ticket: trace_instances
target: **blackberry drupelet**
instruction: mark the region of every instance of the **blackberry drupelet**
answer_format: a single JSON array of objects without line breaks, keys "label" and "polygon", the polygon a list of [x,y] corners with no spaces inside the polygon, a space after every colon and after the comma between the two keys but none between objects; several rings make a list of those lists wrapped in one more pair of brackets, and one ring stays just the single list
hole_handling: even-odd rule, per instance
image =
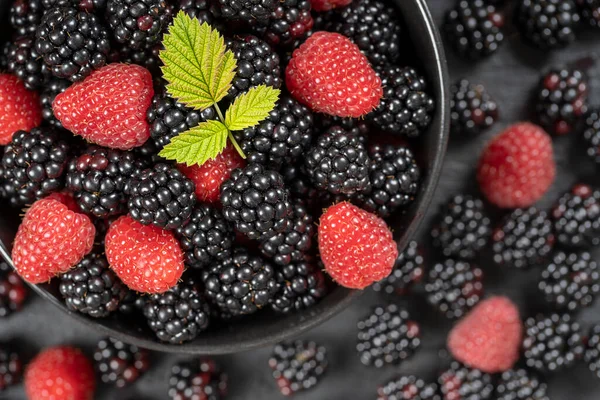
[{"label": "blackberry drupelet", "polygon": [[538,378],[522,368],[515,370],[509,370],[502,373],[496,386],[495,399],[498,400],[549,400],[547,393],[547,385]]},{"label": "blackberry drupelet", "polygon": [[267,240],[279,233],[285,233],[290,231],[292,227],[292,208],[289,191],[285,186],[281,175],[277,172],[270,170],[259,164],[251,163],[242,169],[237,169],[233,171],[230,178],[222,184],[220,197],[223,208],[223,214],[226,219],[234,224],[237,230],[246,235],[251,239]]},{"label": "blackberry drupelet", "polygon": [[595,325],[591,327],[587,337],[586,346],[584,357],[585,361],[590,369],[596,376],[596,377],[600,378],[600,325]]},{"label": "blackberry drupelet", "polygon": [[164,163],[160,163],[133,175],[126,185],[126,192],[129,196],[128,204],[129,214],[132,218],[147,226],[151,224],[166,229],[175,229],[181,226],[191,217],[196,200],[194,183],[175,167]]},{"label": "blackberry drupelet", "polygon": [[501,225],[494,230],[492,236],[492,245],[494,262],[500,265],[505,265],[518,268],[526,268],[543,263],[551,253],[555,242],[555,237],[553,231],[552,222],[546,212],[537,210],[534,206],[527,209],[517,209],[505,217]]},{"label": "blackberry drupelet", "polygon": [[159,340],[175,344],[180,344],[193,340],[202,332],[208,328],[210,320],[210,309],[193,279],[188,278],[181,281],[174,287],[163,293],[150,295],[146,300],[143,311],[145,317],[150,327],[155,333]]},{"label": "blackberry drupelet", "polygon": [[439,376],[438,381],[440,389],[443,399],[448,400],[452,399],[469,400],[491,400],[494,393],[494,386],[492,380],[492,376],[479,370],[470,368],[454,361],[448,369]]},{"label": "blackberry drupelet", "polygon": [[482,200],[469,195],[457,195],[444,205],[436,223],[432,229],[431,234],[435,246],[439,248],[446,257],[455,257],[459,259],[474,259],[477,255],[487,244],[491,235],[491,222],[487,214]]},{"label": "blackberry drupelet", "polygon": [[515,23],[524,39],[534,46],[544,50],[559,47],[564,47],[575,40],[575,30],[580,21],[580,17],[576,6],[573,0],[520,0],[515,9]]},{"label": "blackberry drupelet", "polygon": [[437,263],[429,272],[425,286],[425,290],[427,294],[427,301],[447,317],[451,319],[457,319],[462,317],[481,300],[483,293],[483,273],[481,269],[466,262],[450,259],[446,259],[441,263]]},{"label": "blackberry drupelet", "polygon": [[169,386],[168,395],[170,400],[224,400],[227,392],[227,376],[220,369],[213,360],[207,359],[201,359],[192,361],[175,364],[172,368],[169,380]]},{"label": "blackberry drupelet", "polygon": [[434,383],[427,383],[423,380],[414,376],[409,375],[399,377],[388,382],[383,386],[379,387],[377,391],[377,400],[442,400],[438,392],[438,385]]},{"label": "blackberry drupelet", "polygon": [[51,74],[47,67],[35,49],[35,36],[28,33],[28,35],[16,37],[13,42],[8,42],[5,49],[7,60],[7,70],[18,77],[24,84],[27,89],[36,90],[40,88],[50,78]]},{"label": "blackberry drupelet", "polygon": [[326,348],[312,341],[304,341],[298,340],[293,342],[284,342],[276,345],[269,360],[269,365],[273,371],[273,377],[276,381],[279,389],[284,396],[291,396],[299,392],[310,389],[317,385],[328,368],[327,352]]},{"label": "blackberry drupelet", "polygon": [[112,384],[119,388],[123,388],[128,385],[134,383],[150,366],[150,356],[149,352],[134,345],[129,345],[113,338],[104,338],[99,341],[95,350],[94,355],[95,366],[100,375],[101,381],[106,384]]},{"label": "blackberry drupelet", "polygon": [[309,262],[298,262],[278,267],[276,274],[276,278],[279,285],[279,290],[274,296],[271,301],[271,306],[276,312],[287,313],[303,310],[311,307],[317,303],[327,294],[328,290],[327,284],[322,270]]},{"label": "blackberry drupelet", "polygon": [[37,53],[42,57],[54,76],[58,78],[68,79],[73,82],[82,80],[94,70],[105,65],[110,51],[110,43],[107,31],[95,15],[69,7],[47,9],[36,32],[36,40],[35,44]]},{"label": "blackberry drupelet", "polygon": [[524,324],[523,355],[527,366],[542,372],[554,372],[571,366],[583,357],[584,347],[580,325],[567,314],[552,314],[547,316],[543,315],[528,318]]},{"label": "blackberry drupelet", "polygon": [[0,393],[12,386],[18,384],[21,379],[23,371],[23,363],[19,354],[13,348],[10,344],[2,343],[0,345]]},{"label": "blackberry drupelet", "polygon": [[587,23],[591,26],[596,28],[600,27],[600,0],[576,0],[579,10],[583,22]]},{"label": "blackberry drupelet", "polygon": [[258,36],[262,37],[268,42],[273,45],[282,47],[291,45],[296,41],[300,41],[306,37],[312,29],[314,21],[311,12],[311,4],[309,0],[281,0],[275,3],[276,7],[271,13],[268,22],[256,20],[250,21],[254,31]]},{"label": "blackberry drupelet", "polygon": [[51,125],[62,128],[62,125],[54,115],[52,104],[57,95],[65,91],[71,84],[71,82],[67,80],[55,78],[51,78],[41,89],[40,96],[40,101],[42,108],[42,116],[45,121]]},{"label": "blackberry drupelet", "polygon": [[451,100],[450,104],[451,112],[451,130],[454,135],[476,135],[491,127],[499,117],[499,113],[497,104],[482,84],[471,84],[467,79],[461,79],[455,84],[451,86]]},{"label": "blackberry drupelet", "polygon": [[372,285],[373,290],[377,292],[384,292],[388,294],[406,294],[413,284],[421,281],[425,272],[425,265],[422,247],[415,241],[411,241],[403,252],[398,255],[392,271],[390,275],[382,280]]},{"label": "blackberry drupelet", "polygon": [[378,107],[367,116],[376,126],[385,131],[410,137],[417,137],[427,129],[431,123],[435,106],[435,101],[428,92],[426,80],[413,69],[409,67],[387,66],[381,70],[380,75],[383,87],[383,95]]},{"label": "blackberry drupelet", "polygon": [[586,146],[586,150],[587,154],[596,164],[600,164],[600,109],[594,108],[588,112],[585,118],[585,122],[583,134],[583,138]]},{"label": "blackberry drupelet", "polygon": [[18,36],[25,35],[35,35],[37,28],[41,21],[44,10],[41,0],[17,0],[12,3],[9,13],[11,26]]},{"label": "blackberry drupelet", "polygon": [[375,307],[372,314],[358,322],[357,349],[361,362],[365,365],[380,368],[390,364],[398,364],[404,360],[412,357],[421,344],[420,335],[420,328],[416,321],[411,320],[408,312],[394,304]]},{"label": "blackberry drupelet", "polygon": [[274,0],[218,0],[219,8],[219,13],[223,18],[231,20],[237,20],[249,23],[253,21],[257,21],[260,23],[268,23],[273,13],[277,8],[278,1]]},{"label": "blackberry drupelet", "polygon": [[554,207],[551,214],[554,221],[554,227],[556,236],[559,243],[567,247],[580,248],[587,248],[594,247],[600,244],[600,190],[591,187],[585,184],[577,184],[571,190],[562,196]]},{"label": "blackberry drupelet", "polygon": [[[0,263],[0,318],[4,318],[15,312],[17,312],[21,310],[29,294],[29,290],[23,281],[12,267],[2,260]],[[0,376],[2,371],[0,367]]]}]

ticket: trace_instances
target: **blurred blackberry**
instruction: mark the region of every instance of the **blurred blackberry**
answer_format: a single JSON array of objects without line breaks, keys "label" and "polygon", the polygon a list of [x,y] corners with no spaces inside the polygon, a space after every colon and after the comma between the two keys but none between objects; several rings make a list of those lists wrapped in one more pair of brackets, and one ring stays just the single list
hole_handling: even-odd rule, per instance
[{"label": "blurred blackberry", "polygon": [[558,242],[564,246],[576,248],[587,248],[594,247],[600,244],[600,190],[596,189],[584,184],[578,184],[560,198],[552,211],[555,232]]},{"label": "blurred blackberry", "polygon": [[394,304],[375,307],[372,314],[366,318],[358,322],[357,349],[361,362],[365,365],[380,368],[390,364],[397,364],[406,359],[411,358],[421,344],[420,335],[420,328],[416,321],[411,320],[408,312]]},{"label": "blurred blackberry", "polygon": [[553,372],[565,368],[570,367],[583,357],[584,349],[583,340],[579,325],[569,314],[552,314],[547,316],[541,315],[528,318],[524,325],[525,329],[523,343],[523,353],[526,365],[541,372]]},{"label": "blurred blackberry", "polygon": [[435,105],[435,101],[428,92],[426,80],[413,69],[409,67],[387,66],[381,70],[380,75],[383,87],[383,95],[378,107],[367,116],[379,128],[390,133],[399,134],[410,137],[417,137],[427,129],[431,122]]},{"label": "blurred blackberry", "polygon": [[563,47],[574,41],[576,37],[575,32],[577,26],[580,22],[580,17],[578,13],[577,8],[573,0],[519,0],[515,10],[515,23],[523,38],[534,46],[541,49],[547,49]]},{"label": "blurred blackberry", "polygon": [[377,400],[442,400],[438,392],[438,385],[434,383],[427,383],[423,380],[414,376],[408,375],[410,376],[402,376],[388,382],[383,386],[379,387],[377,391]]},{"label": "blurred blackberry", "polygon": [[42,108],[42,113],[43,119],[51,125],[62,128],[62,125],[54,115],[52,104],[58,94],[63,92],[71,85],[71,81],[55,78],[51,78],[41,89],[40,96],[40,100]]},{"label": "blurred blackberry", "polygon": [[435,246],[439,248],[446,257],[456,257],[459,259],[474,259],[477,255],[487,244],[491,235],[491,222],[485,210],[482,200],[468,195],[457,195],[444,205],[436,223],[432,229],[431,234]]},{"label": "blurred blackberry", "polygon": [[317,141],[309,151],[305,159],[305,167],[312,182],[318,190],[326,190],[333,194],[354,194],[369,189],[369,175],[370,159],[364,145],[357,136],[350,133],[339,127],[332,127],[325,133],[318,137]]},{"label": "blurred blackberry", "polygon": [[586,151],[589,157],[590,157],[594,160],[596,164],[600,164],[600,109],[594,108],[587,113],[585,120],[585,124],[583,134],[584,141],[586,146]]},{"label": "blurred blackberry", "polygon": [[595,325],[591,327],[587,337],[586,346],[584,357],[585,361],[588,365],[589,369],[596,375],[596,377],[600,378],[600,325]]},{"label": "blurred blackberry", "polygon": [[549,400],[547,393],[547,385],[538,378],[522,368],[517,370],[509,370],[502,373],[496,387],[496,400]]},{"label": "blurred blackberry", "polygon": [[527,209],[517,209],[503,219],[503,223],[492,232],[492,245],[494,262],[500,265],[506,265],[518,268],[525,268],[543,263],[553,250],[555,239],[553,232],[552,222],[546,212],[537,210],[534,206]]},{"label": "blurred blackberry", "polygon": [[454,399],[459,400],[490,400],[493,398],[494,388],[492,381],[492,376],[476,369],[472,369],[459,363],[454,361],[448,369],[439,376],[438,381],[440,389],[443,399],[448,400]]},{"label": "blurred blackberry", "polygon": [[20,356],[13,348],[14,346],[7,344],[0,344],[0,393],[12,386],[18,384],[21,380],[23,369],[23,362]]},{"label": "blurred blackberry", "polygon": [[10,187],[12,195],[10,199],[11,205],[20,206],[33,203],[37,199],[44,197],[53,192],[61,190],[64,185],[64,175],[70,155],[71,147],[64,139],[60,132],[51,127],[33,128],[30,132],[22,131],[17,131],[14,135],[11,142],[4,148],[4,155],[2,159],[2,176]]},{"label": "blurred blackberry", "polygon": [[123,388],[135,382],[150,366],[150,356],[149,352],[134,345],[129,345],[115,339],[109,338],[104,338],[99,341],[95,350],[94,355],[95,366],[100,375],[101,381],[105,384],[112,384],[119,388]]},{"label": "blurred blackberry", "polygon": [[537,92],[536,113],[541,125],[549,131],[559,135],[567,134],[573,132],[582,120],[587,111],[588,86],[587,79],[581,71],[568,68],[555,68],[548,72],[541,78]]},{"label": "blurred blackberry", "polygon": [[126,45],[116,49],[111,54],[111,58],[116,59],[112,62],[119,62],[139,65],[144,67],[150,71],[154,75],[158,75],[162,76],[160,68],[163,64],[159,57],[159,52],[164,48],[160,43],[156,45],[139,49],[130,48]]},{"label": "blurred blackberry", "polygon": [[205,22],[215,29],[222,31],[223,27],[222,22],[217,20],[212,12],[211,13],[212,0],[178,0],[178,9],[185,12],[189,16],[192,18],[197,18],[201,24]]},{"label": "blurred blackberry", "polygon": [[288,313],[303,310],[311,307],[320,301],[328,292],[327,284],[323,272],[313,264],[304,261],[281,266],[276,271],[276,278],[279,285],[279,290],[274,296],[271,301],[271,305],[274,310],[281,313]]},{"label": "blurred blackberry", "polygon": [[242,169],[237,169],[233,171],[230,178],[222,184],[220,197],[223,208],[223,213],[226,219],[235,224],[236,229],[250,238],[264,241],[280,233],[289,232],[292,228],[292,208],[289,191],[285,186],[281,175],[275,171],[269,170],[259,164],[251,163]]},{"label": "blurred blackberry", "polygon": [[309,0],[282,0],[275,2],[276,7],[271,13],[268,22],[257,20],[250,20],[254,32],[259,36],[262,37],[269,43],[276,46],[288,46],[299,40],[305,39],[308,33],[310,32],[314,22],[311,13],[311,5]]},{"label": "blurred blackberry", "polygon": [[466,262],[451,259],[447,259],[440,263],[436,264],[430,269],[425,286],[425,290],[427,294],[427,301],[447,317],[451,319],[458,319],[462,317],[479,302],[483,294],[483,273],[481,269]]},{"label": "blurred blackberry", "polygon": [[302,341],[298,340],[293,342],[284,342],[276,345],[269,360],[269,365],[273,371],[273,376],[281,393],[285,396],[290,396],[302,391],[310,389],[317,385],[328,368],[327,352],[326,348],[311,341]]},{"label": "blurred blackberry", "polygon": [[27,89],[36,90],[42,86],[49,78],[51,74],[35,48],[35,35],[28,34],[23,36],[18,36],[11,42],[7,42],[5,50],[7,59],[7,70],[18,77],[24,84]]},{"label": "blurred blackberry", "polygon": [[399,294],[405,294],[413,284],[421,281],[425,272],[425,265],[422,247],[415,241],[411,241],[403,252],[399,253],[391,273],[388,277],[372,285],[373,290],[377,292],[384,292],[388,294],[398,293]]},{"label": "blurred blackberry", "polygon": [[41,21],[44,10],[42,4],[42,0],[15,0],[11,5],[9,13],[11,26],[14,30],[16,35],[20,36],[25,35],[35,35],[37,28]]},{"label": "blurred blackberry", "polygon": [[[21,310],[29,294],[29,289],[13,268],[4,261],[0,261],[0,318],[4,318],[15,312],[17,312]],[[0,366],[0,376],[2,373],[2,369]],[[0,385],[0,391],[2,388]]]},{"label": "blurred blackberry", "polygon": [[556,309],[568,311],[572,312],[591,305],[600,290],[600,270],[596,262],[588,252],[572,253],[559,252],[554,255],[553,260],[542,272],[538,287],[545,297],[547,301],[553,304]]},{"label": "blurred blackberry", "polygon": [[179,344],[193,340],[202,332],[208,328],[210,320],[210,309],[194,281],[188,278],[181,281],[175,286],[164,293],[150,295],[146,300],[143,311],[148,324],[160,341]]},{"label": "blurred blackberry", "polygon": [[227,392],[227,376],[221,372],[215,362],[209,359],[201,359],[197,360],[175,364],[172,368],[169,380],[169,386],[168,395],[170,400],[224,400]]},{"label": "blurred blackberry", "polygon": [[461,79],[455,84],[451,86],[451,130],[454,135],[476,135],[489,128],[495,123],[499,115],[497,103],[489,94],[483,85],[479,84],[471,84],[467,79]]},{"label": "blurred blackberry", "polygon": [[36,33],[35,47],[37,52],[43,59],[55,77],[67,79],[73,82],[82,80],[94,70],[105,65],[110,51],[110,43],[107,30],[103,26],[98,17],[85,11],[79,11],[75,8],[69,7],[48,9],[44,14]]},{"label": "blurred blackberry", "polygon": [[251,22],[256,21],[260,23],[268,23],[273,13],[277,9],[278,1],[274,0],[218,0],[219,8],[219,14],[224,18],[230,20],[237,20],[250,23]]},{"label": "blurred blackberry", "polygon": [[596,28],[600,27],[600,0],[576,0],[579,10],[583,22],[587,23],[591,26]]}]

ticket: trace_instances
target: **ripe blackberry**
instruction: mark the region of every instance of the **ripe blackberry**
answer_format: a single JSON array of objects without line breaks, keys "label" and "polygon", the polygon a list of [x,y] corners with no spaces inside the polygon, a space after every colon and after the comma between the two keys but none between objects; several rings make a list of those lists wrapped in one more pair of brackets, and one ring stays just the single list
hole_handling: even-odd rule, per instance
[{"label": "ripe blackberry", "polygon": [[[20,311],[29,294],[29,290],[18,274],[14,271],[12,267],[2,260],[0,263],[0,318],[4,318],[15,312]],[[2,369],[0,366],[0,375],[2,375]],[[0,385],[0,390],[2,389]]]},{"label": "ripe blackberry", "polygon": [[196,200],[194,183],[183,175],[178,169],[168,164],[159,163],[132,176],[127,185],[126,192],[130,196],[128,202],[129,215],[134,219],[145,225],[152,224],[165,229],[175,229],[183,225],[191,217]]},{"label": "ripe blackberry", "polygon": [[254,31],[259,36],[264,38],[268,43],[278,46],[287,46],[291,45],[295,42],[305,38],[311,30],[314,22],[311,13],[311,4],[309,0],[281,0],[274,3],[277,5],[270,15],[268,22],[261,21],[256,19],[250,21]]},{"label": "ripe blackberry", "polygon": [[450,200],[443,208],[437,222],[432,229],[431,234],[435,246],[441,249],[442,253],[447,257],[455,257],[459,259],[474,259],[477,255],[487,244],[491,235],[491,222],[485,210],[484,205],[482,200],[468,195],[457,195]]},{"label": "ripe blackberry", "polygon": [[23,369],[23,364],[20,356],[13,348],[10,344],[0,344],[0,393],[12,386],[18,384],[21,380]]},{"label": "ripe blackberry", "polygon": [[377,391],[377,400],[442,400],[438,393],[438,385],[434,383],[427,383],[423,380],[414,376],[408,375],[410,376],[402,376],[388,382],[383,386],[379,387]]},{"label": "ripe blackberry", "polygon": [[219,8],[219,14],[224,18],[230,20],[237,20],[247,22],[257,21],[261,23],[268,23],[273,13],[277,8],[277,0],[218,0]]},{"label": "ripe blackberry", "polygon": [[274,310],[281,313],[286,313],[303,310],[311,307],[322,299],[328,292],[327,284],[323,272],[313,264],[306,262],[298,262],[282,266],[276,271],[276,278],[279,285],[279,290],[274,296],[271,301],[271,305]]},{"label": "ripe blackberry", "polygon": [[367,137],[369,133],[369,128],[368,123],[361,119],[351,118],[344,118],[336,116],[333,116],[326,114],[319,113],[314,116],[315,122],[315,130],[318,132],[324,132],[333,127],[340,127],[348,132],[358,136],[363,143],[367,143]]},{"label": "ripe blackberry", "polygon": [[600,190],[591,187],[585,184],[577,184],[571,190],[562,196],[552,210],[552,217],[554,221],[554,227],[558,242],[564,246],[576,248],[587,248],[594,247],[600,244]]},{"label": "ripe blackberry", "polygon": [[527,209],[518,209],[505,217],[501,225],[495,229],[492,235],[492,242],[493,256],[495,263],[520,268],[525,268],[543,263],[552,251],[555,241],[551,220],[545,211],[538,211],[534,206]]},{"label": "ripe blackberry", "polygon": [[528,318],[525,322],[525,330],[523,344],[523,352],[525,360],[527,366],[542,372],[552,372],[569,367],[582,358],[584,351],[583,339],[580,330],[580,325],[567,314],[552,314],[547,316],[543,315]]},{"label": "ripe blackberry", "polygon": [[269,360],[269,365],[273,371],[273,377],[276,381],[279,389],[284,396],[290,396],[302,391],[310,389],[317,385],[328,368],[327,352],[326,348],[311,341],[298,341],[280,343],[275,346],[272,354]]},{"label": "ripe blackberry", "polygon": [[438,379],[440,390],[444,400],[456,399],[465,400],[491,400],[494,392],[494,386],[492,382],[492,376],[476,369],[469,368],[455,361],[451,365],[446,371],[442,373]]},{"label": "ripe blackberry", "polygon": [[42,108],[42,118],[51,125],[62,128],[62,125],[54,115],[52,104],[57,95],[65,91],[71,84],[71,82],[67,80],[55,78],[51,78],[42,88],[40,94],[40,100]]},{"label": "ripe blackberry", "polygon": [[575,40],[575,30],[580,21],[580,17],[575,4],[572,0],[520,0],[515,9],[515,20],[516,25],[524,39],[536,47],[543,49],[547,49],[563,47]]},{"label": "ripe blackberry", "polygon": [[392,271],[390,275],[382,280],[373,284],[372,287],[374,291],[378,292],[405,294],[413,284],[418,282],[422,279],[425,272],[425,265],[422,247],[415,241],[411,241],[403,252],[399,253]]},{"label": "ripe blackberry", "polygon": [[119,312],[126,315],[139,314],[141,315],[145,306],[147,297],[144,295],[139,294],[133,291],[129,291],[125,297],[122,301],[119,308]]},{"label": "ripe blackberry", "polygon": [[454,135],[476,135],[491,127],[498,120],[499,113],[497,104],[482,84],[471,84],[467,79],[461,79],[455,84],[451,86],[451,130]]},{"label": "ripe blackberry", "polygon": [[410,137],[417,137],[427,129],[432,120],[435,107],[435,101],[428,92],[427,83],[424,77],[420,76],[413,68],[407,67],[387,66],[380,72],[383,88],[383,96],[377,108],[367,115],[376,126],[385,131]]},{"label": "ripe blackberry", "polygon": [[211,11],[212,5],[212,0],[178,0],[178,9],[184,12],[192,18],[197,18],[201,24],[205,22],[209,24],[212,27],[221,31],[222,31],[223,26],[222,22],[217,20],[215,16]]},{"label": "ripe blackberry", "polygon": [[227,375],[221,372],[215,362],[209,359],[201,359],[177,364],[172,367],[169,383],[168,397],[172,400],[224,400],[227,392]]},{"label": "ripe blackberry", "polygon": [[536,110],[537,116],[542,126],[549,131],[559,135],[567,134],[573,132],[587,111],[588,86],[587,79],[581,71],[575,69],[565,68],[556,68],[551,70],[543,76],[540,81],[537,93]]},{"label": "ripe blackberry", "polygon": [[11,5],[9,13],[11,26],[18,36],[27,35],[35,35],[37,28],[41,21],[44,9],[43,8],[41,0],[15,0]]},{"label": "ripe blackberry", "polygon": [[12,205],[19,206],[33,203],[37,199],[44,197],[53,192],[61,190],[64,185],[64,174],[70,154],[71,148],[60,132],[51,127],[33,128],[30,132],[18,131],[14,134],[11,143],[4,148],[4,155],[2,159],[2,175],[10,189],[12,195],[10,199]]},{"label": "ripe blackberry", "polygon": [[150,367],[149,352],[134,345],[129,345],[115,339],[109,338],[104,338],[99,341],[94,353],[94,358],[96,369],[99,372],[102,382],[106,384],[112,384],[119,388],[123,388],[128,385],[133,383]]},{"label": "ripe blackberry", "polygon": [[517,370],[509,370],[502,373],[496,386],[495,399],[498,400],[549,400],[547,393],[547,385],[538,378],[522,368]]},{"label": "ripe blackberry", "polygon": [[317,190],[312,184],[304,166],[302,162],[299,164],[284,164],[281,169],[280,172],[283,178],[285,185],[289,188],[292,198],[300,199],[304,199],[308,207],[312,210],[319,200],[317,193]]},{"label": "ripe blackberry", "polygon": [[600,27],[600,1],[596,0],[576,0],[579,10],[583,22],[587,23],[591,26],[596,28]]},{"label": "ripe blackberry", "polygon": [[586,343],[586,347],[584,357],[585,361],[588,365],[589,369],[600,379],[600,325],[595,325],[590,328]]},{"label": "ripe blackberry", "polygon": [[150,71],[153,76],[162,76],[160,68],[163,64],[159,57],[159,53],[163,48],[162,44],[158,44],[153,46],[136,49],[131,48],[125,45],[115,49],[114,50],[110,57],[112,62],[119,62],[139,65],[144,67]]},{"label": "ripe blackberry", "polygon": [[5,50],[7,59],[7,71],[15,75],[24,83],[25,87],[31,90],[36,90],[42,86],[49,78],[51,74],[35,48],[35,35],[27,34],[29,35],[19,36],[11,42],[7,42]]},{"label": "ripe blackberry", "polygon": [[289,232],[292,227],[292,209],[289,191],[285,186],[281,175],[275,171],[269,170],[259,164],[251,163],[242,169],[237,169],[233,171],[230,178],[222,184],[220,197],[223,208],[223,214],[227,220],[235,224],[236,229],[251,239],[267,240],[279,233]]},{"label": "ripe blackberry", "polygon": [[35,45],[37,53],[41,56],[55,77],[67,79],[73,82],[82,80],[94,70],[105,65],[110,51],[110,43],[107,31],[97,17],[93,14],[70,7],[50,8],[44,13],[41,23],[37,29]]},{"label": "ripe blackberry", "polygon": [[194,280],[188,278],[180,282],[176,286],[161,294],[153,294],[147,297],[143,312],[149,326],[161,341],[176,344],[180,344],[193,340],[202,332],[208,328],[210,320],[210,310],[208,304],[203,297]]},{"label": "ripe blackberry", "polygon": [[99,16],[105,10],[106,6],[106,0],[42,0],[42,4],[45,9],[57,8],[58,7],[68,7],[70,6],[89,13],[94,13]]},{"label": "ripe blackberry", "polygon": [[358,322],[357,349],[361,362],[365,365],[380,368],[388,364],[398,364],[402,361],[411,357],[419,347],[421,343],[420,336],[420,328],[416,321],[411,320],[408,312],[394,304],[375,307],[371,315]]},{"label": "ripe blackberry", "polygon": [[479,302],[483,294],[483,273],[481,269],[466,262],[450,259],[446,259],[441,263],[437,263],[429,272],[425,286],[425,290],[427,294],[427,301],[447,317],[451,319],[457,319],[462,317]]},{"label": "ripe blackberry", "polygon": [[589,111],[585,119],[585,124],[583,133],[584,143],[585,141],[587,155],[593,159],[596,164],[600,164],[600,109],[595,108]]}]

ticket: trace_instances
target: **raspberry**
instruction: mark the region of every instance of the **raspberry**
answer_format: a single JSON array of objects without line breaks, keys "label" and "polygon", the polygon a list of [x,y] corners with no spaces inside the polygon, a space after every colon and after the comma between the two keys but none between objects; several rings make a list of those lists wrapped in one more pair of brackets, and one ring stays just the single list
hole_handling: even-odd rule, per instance
[{"label": "raspberry", "polygon": [[127,150],[141,145],[150,137],[150,127],[146,119],[146,111],[151,103],[154,92],[151,75],[145,68],[135,65],[121,64],[115,63],[106,66],[94,72],[82,82],[73,85],[57,96],[53,104],[54,114],[65,128],[91,142],[107,147]]},{"label": "raspberry", "polygon": [[152,226],[145,226],[128,216],[123,216],[111,224],[107,233],[105,248],[107,258],[111,267],[119,277],[130,289],[145,293],[162,293],[176,285],[184,270],[184,256],[177,240],[171,232]]},{"label": "raspberry", "polygon": [[398,255],[398,251],[391,232],[385,222],[375,215],[367,212],[347,202],[341,202],[327,209],[321,218],[318,233],[319,250],[326,270],[334,280],[344,287],[362,289],[384,278],[390,274]]},{"label": "raspberry", "polygon": [[351,0],[311,0],[311,6],[314,11],[321,12],[332,10],[332,9],[346,6],[353,2]]},{"label": "raspberry", "polygon": [[42,120],[42,112],[39,97],[36,92],[28,91],[20,80],[15,76],[8,74],[0,74],[0,109],[3,111],[0,115],[0,145],[7,145],[11,140],[14,133],[20,130],[28,131],[38,126]]},{"label": "raspberry", "polygon": [[554,159],[551,139],[543,129],[533,124],[525,122],[512,125],[489,142],[480,159],[477,176],[481,190],[490,202],[501,208],[513,208],[530,206],[542,197],[554,181],[556,168]]},{"label": "raspberry", "polygon": [[26,369],[25,376],[25,391],[29,399],[42,400],[56,400],[60,399],[77,400],[89,400],[93,398],[96,384],[92,364],[79,349],[70,347],[53,347],[45,350],[36,356]]},{"label": "raspberry", "polygon": [[12,258],[18,273],[27,281],[31,283],[41,283],[46,282],[54,276],[67,271],[81,260],[93,247],[95,228],[90,218],[69,208],[67,204],[58,200],[58,196],[53,196],[36,201],[26,213],[16,235],[12,251]]},{"label": "raspberry", "polygon": [[495,373],[505,371],[511,368],[518,359],[522,336],[522,325],[516,305],[506,297],[497,296],[485,300],[480,303],[452,329],[448,337],[447,345],[455,359],[471,367],[489,373]]},{"label": "raspberry", "polygon": [[298,100],[316,111],[342,117],[353,117],[357,118],[370,112],[378,105],[383,93],[381,81],[359,48],[347,38],[340,34],[325,32],[317,32],[304,42],[299,48],[295,50],[286,70],[286,85],[291,94]]}]

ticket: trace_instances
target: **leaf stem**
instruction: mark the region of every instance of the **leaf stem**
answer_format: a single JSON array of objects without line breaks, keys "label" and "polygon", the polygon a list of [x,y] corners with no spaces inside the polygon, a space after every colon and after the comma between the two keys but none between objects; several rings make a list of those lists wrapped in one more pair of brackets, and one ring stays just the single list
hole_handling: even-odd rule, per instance
[{"label": "leaf stem", "polygon": [[[246,159],[246,156],[234,137],[228,126],[227,128],[228,136],[234,147],[239,154],[243,159]],[[225,119],[217,103],[215,103],[214,106],[217,113],[217,115],[221,122],[226,126],[225,121]]]}]

